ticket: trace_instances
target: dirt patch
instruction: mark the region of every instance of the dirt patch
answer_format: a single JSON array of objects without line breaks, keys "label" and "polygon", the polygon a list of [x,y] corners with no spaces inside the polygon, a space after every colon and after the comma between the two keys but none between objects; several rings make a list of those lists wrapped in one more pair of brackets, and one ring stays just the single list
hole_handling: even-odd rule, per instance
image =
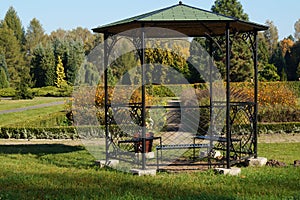
[{"label": "dirt patch", "polygon": [[82,146],[82,144],[81,140],[62,139],[57,139],[53,140],[47,139],[34,139],[30,140],[26,139],[0,139],[0,145],[13,145],[30,144],[62,144],[72,146]]},{"label": "dirt patch", "polygon": [[[78,140],[64,139],[52,139],[54,140],[48,139],[30,139],[32,140],[24,139],[0,139],[0,145],[8,145],[29,144],[62,144],[74,146],[78,146],[78,145],[82,146],[85,141]],[[263,134],[258,136],[258,142],[261,143],[300,143],[300,134]],[[101,145],[104,142],[102,141]]]}]

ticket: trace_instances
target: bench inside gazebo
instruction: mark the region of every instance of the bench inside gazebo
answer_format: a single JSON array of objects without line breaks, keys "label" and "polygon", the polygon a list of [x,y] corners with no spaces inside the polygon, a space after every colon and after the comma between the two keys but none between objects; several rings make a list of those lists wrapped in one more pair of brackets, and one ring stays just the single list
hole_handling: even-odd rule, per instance
[{"label": "bench inside gazebo", "polygon": [[[153,169],[159,170],[178,169],[204,169],[212,167],[221,166],[229,169],[238,162],[242,162],[251,157],[257,157],[257,92],[258,88],[257,49],[257,37],[258,31],[267,30],[266,26],[251,22],[238,19],[189,6],[181,2],[175,5],[98,27],[93,29],[94,33],[104,33],[104,79],[103,83],[104,93],[105,133],[106,163],[114,160],[125,164],[119,168],[137,168],[142,170]],[[201,91],[195,84],[189,84],[175,69],[169,69],[161,63],[155,63],[160,70],[164,69],[172,77],[180,77],[168,82],[158,81],[160,75],[151,68],[145,57],[148,49],[162,49],[167,52],[182,40],[190,44],[193,37],[202,37],[207,39],[211,47],[223,39],[225,45],[224,60],[226,68],[226,79],[222,80],[217,68],[213,62],[214,53],[212,47],[205,53],[201,50],[198,55],[209,57],[205,62],[204,70],[199,68],[199,63],[188,61],[202,77],[205,83],[200,83],[206,86],[205,92]],[[241,35],[242,40],[251,47],[253,62],[253,99],[232,99],[230,83],[230,71],[231,67],[230,58],[231,46],[236,35]],[[139,59],[138,66],[133,66],[123,77],[137,76],[138,81],[124,84],[120,81],[114,85],[109,84],[110,75],[109,70],[112,63],[118,58],[133,51]],[[149,88],[158,86],[170,89],[175,96],[164,103],[148,101]],[[140,98],[132,98],[133,94],[138,94]],[[152,78],[150,82],[148,77],[150,72]],[[122,48],[131,44],[126,50]],[[176,83],[179,87],[173,87]]]}]

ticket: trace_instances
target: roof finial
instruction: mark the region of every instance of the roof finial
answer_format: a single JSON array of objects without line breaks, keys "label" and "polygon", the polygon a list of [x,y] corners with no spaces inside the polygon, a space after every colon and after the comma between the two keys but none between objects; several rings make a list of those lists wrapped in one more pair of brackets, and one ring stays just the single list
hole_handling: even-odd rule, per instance
[{"label": "roof finial", "polygon": [[182,1],[179,1],[179,5],[182,5]]}]

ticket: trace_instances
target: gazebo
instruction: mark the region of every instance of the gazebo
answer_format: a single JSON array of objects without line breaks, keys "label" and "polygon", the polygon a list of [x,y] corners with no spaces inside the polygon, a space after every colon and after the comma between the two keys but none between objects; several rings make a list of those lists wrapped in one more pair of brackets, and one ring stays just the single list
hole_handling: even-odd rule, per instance
[{"label": "gazebo", "polygon": [[[134,159],[142,169],[147,169],[150,164],[148,164],[148,152],[150,151],[147,146],[150,141],[153,149],[156,151],[157,162],[155,164],[159,169],[163,164],[163,154],[168,150],[183,149],[193,151],[195,157],[195,150],[209,147],[208,153],[203,155],[207,157],[206,163],[211,166],[212,150],[221,150],[224,155],[218,165],[223,164],[226,168],[230,168],[235,163],[251,157],[257,157],[257,122],[258,102],[257,98],[258,84],[257,49],[257,35],[259,31],[265,30],[269,27],[255,23],[215,13],[186,5],[179,1],[179,4],[112,23],[94,28],[93,31],[97,33],[103,33],[105,42],[104,45],[104,89],[105,131],[106,153],[106,163],[113,159],[125,160],[121,155],[122,146],[129,144],[136,148],[133,155]],[[189,37],[204,37],[208,39],[210,47],[215,43],[219,43],[213,38],[220,38],[220,35],[225,40],[226,48],[225,56],[226,76],[224,83],[225,92],[224,101],[215,101],[211,98],[213,91],[213,86],[211,67],[207,70],[210,71],[208,80],[210,96],[209,101],[208,108],[210,115],[210,125],[214,126],[212,114],[214,109],[218,108],[224,112],[225,119],[224,128],[220,131],[224,133],[217,136],[213,128],[209,128],[206,135],[197,133],[192,136],[193,142],[185,142],[173,144],[169,142],[168,144],[164,143],[164,136],[160,135],[156,136],[150,135],[146,128],[148,110],[158,108],[154,106],[148,106],[146,103],[146,85],[145,78],[146,64],[145,55],[147,38],[182,37],[183,35]],[[141,70],[141,101],[134,104],[120,105],[112,107],[112,103],[109,99],[110,92],[108,66],[110,65],[109,58],[120,35],[131,39],[132,43],[135,45],[140,62]],[[231,47],[233,35],[240,34],[242,39],[248,43],[252,52],[254,76],[253,79],[253,88],[254,98],[250,101],[233,102],[231,99],[230,80],[230,74],[231,66],[230,59]],[[138,137],[133,133],[112,133],[112,122],[118,106],[123,107],[130,110],[130,117],[134,111],[134,115],[138,120],[137,124],[140,128],[140,133]],[[172,109],[180,108],[179,104],[164,107]],[[157,28],[166,29],[172,31],[161,32],[157,31]],[[209,141],[205,143],[197,143],[198,139]],[[179,159],[172,163],[180,164]],[[208,53],[213,56],[212,49]],[[153,139],[159,141],[153,143]],[[186,108],[181,105],[182,109]],[[126,148],[122,153],[126,152]]]}]

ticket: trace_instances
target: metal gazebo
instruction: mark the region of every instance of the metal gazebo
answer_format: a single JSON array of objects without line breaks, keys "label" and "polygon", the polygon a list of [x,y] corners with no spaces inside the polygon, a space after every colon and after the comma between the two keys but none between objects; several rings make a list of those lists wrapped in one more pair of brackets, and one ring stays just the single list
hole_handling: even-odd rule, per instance
[{"label": "metal gazebo", "polygon": [[[146,127],[146,110],[149,109],[146,104],[146,96],[145,71],[144,67],[145,61],[145,38],[149,38],[164,37],[156,32],[154,28],[162,28],[172,30],[190,37],[206,37],[210,43],[210,47],[215,42],[214,38],[223,36],[226,46],[225,58],[226,74],[225,86],[226,88],[226,98],[224,102],[220,102],[214,103],[210,101],[209,108],[210,112],[215,106],[221,106],[224,110],[226,118],[225,122],[224,135],[215,140],[208,135],[197,136],[197,138],[207,139],[211,142],[213,140],[218,142],[218,148],[224,152],[224,160],[223,164],[229,169],[235,161],[251,157],[257,157],[257,122],[258,102],[257,98],[258,88],[257,46],[257,37],[258,31],[266,30],[267,26],[226,16],[186,5],[181,2],[178,4],[168,7],[98,27],[93,29],[94,32],[104,34],[104,66],[109,67],[109,57],[117,39],[112,39],[113,42],[108,43],[107,40],[115,36],[124,34],[127,37],[131,37],[130,30],[140,29],[133,41],[138,50],[138,55],[140,60],[142,81],[141,88],[141,102],[137,105],[127,105],[139,115],[139,121],[138,123],[141,128],[141,134],[138,142],[141,146],[141,159],[138,161],[142,169],[146,169],[147,165],[147,147],[148,137]],[[242,102],[235,102],[231,101],[230,79],[230,72],[231,66],[230,59],[232,35],[240,34],[243,39],[249,43],[252,51],[253,65],[254,74],[253,81],[253,89],[254,97],[252,101]],[[111,105],[109,98],[110,93],[108,83],[109,76],[108,71],[108,67],[104,70],[104,96],[106,151],[106,160],[108,163],[110,159],[118,159],[118,154],[114,152],[114,149],[127,142],[136,141],[126,137],[125,139],[118,135],[111,133],[112,129],[110,128],[112,120],[110,115]],[[160,139],[160,142],[156,144],[157,157],[162,156],[157,152],[170,148],[194,148],[200,146],[194,142],[191,146],[184,146],[184,144],[170,145],[164,145],[164,140],[161,136],[153,139]],[[246,118],[249,131],[246,138],[244,133],[237,133],[242,129],[244,122],[240,127],[235,124],[240,118]],[[238,144],[239,148],[232,148],[236,141]],[[169,37],[176,37],[176,35],[165,35]],[[243,117],[239,115],[243,112]],[[236,133],[238,137],[233,137]],[[136,142],[132,145],[138,145]],[[159,166],[159,161],[156,165]],[[234,160],[231,159],[235,156]]]}]

